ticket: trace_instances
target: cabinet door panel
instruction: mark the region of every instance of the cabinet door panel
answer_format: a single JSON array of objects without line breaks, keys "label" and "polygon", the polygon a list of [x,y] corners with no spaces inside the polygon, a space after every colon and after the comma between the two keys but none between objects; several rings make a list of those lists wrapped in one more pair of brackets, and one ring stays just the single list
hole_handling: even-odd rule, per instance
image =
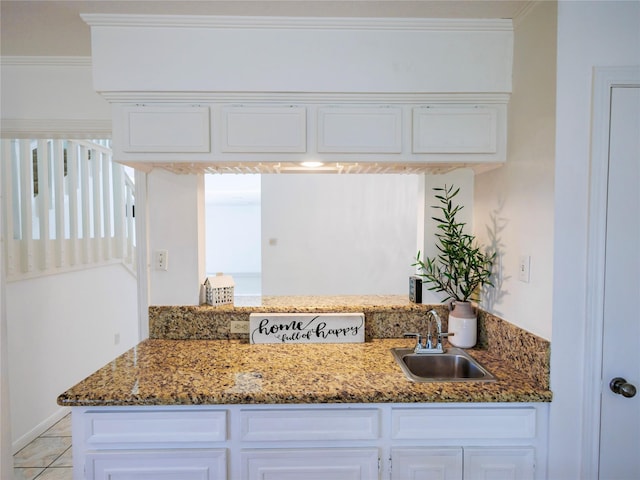
[{"label": "cabinet door panel", "polygon": [[484,107],[453,107],[449,108],[441,107],[431,107],[427,108],[414,108],[413,113],[413,153],[465,153],[492,154],[497,152],[498,113],[496,109]]},{"label": "cabinet door panel", "polygon": [[88,454],[86,460],[86,478],[93,480],[226,480],[226,450],[222,449],[215,450],[204,450],[124,451],[118,451],[95,453]]},{"label": "cabinet door panel", "polygon": [[324,153],[402,153],[402,108],[349,108],[328,107],[318,109],[318,130],[317,151]]},{"label": "cabinet door panel", "polygon": [[130,411],[90,411],[85,414],[86,419],[84,433],[84,440],[94,448],[100,445],[125,445],[137,448],[142,444],[149,445],[155,445],[165,443],[196,443],[225,441],[227,428],[226,423],[227,412],[223,410],[213,411],[203,410],[181,411],[165,410],[167,411],[156,411],[138,412],[134,414]]},{"label": "cabinet door panel", "polygon": [[242,475],[242,480],[371,480],[378,479],[378,450],[374,448],[360,448],[326,449],[246,450],[241,451]]},{"label": "cabinet door panel", "polygon": [[439,408],[435,407],[427,409],[394,408],[392,412],[392,439],[399,439],[485,439],[534,438],[536,433],[536,409],[527,407],[499,408]]},{"label": "cabinet door panel", "polygon": [[242,440],[247,441],[331,440],[374,440],[379,437],[380,425],[380,413],[378,409],[293,409],[289,408],[274,410],[245,410],[241,412]]},{"label": "cabinet door panel", "polygon": [[392,467],[391,480],[462,480],[463,453],[462,448],[457,447],[445,448],[428,448],[417,447],[415,448],[394,448],[391,453],[392,463]]},{"label": "cabinet door panel", "polygon": [[306,108],[302,107],[224,107],[222,111],[221,148],[222,152],[253,153],[285,153],[294,152],[301,153],[306,152]]},{"label": "cabinet door panel", "polygon": [[124,108],[124,134],[122,150],[126,152],[139,153],[183,153],[210,152],[210,120],[208,107],[192,107],[136,106]]},{"label": "cabinet door panel", "polygon": [[464,464],[465,480],[533,480],[534,476],[535,452],[533,448],[524,448],[464,448]]}]

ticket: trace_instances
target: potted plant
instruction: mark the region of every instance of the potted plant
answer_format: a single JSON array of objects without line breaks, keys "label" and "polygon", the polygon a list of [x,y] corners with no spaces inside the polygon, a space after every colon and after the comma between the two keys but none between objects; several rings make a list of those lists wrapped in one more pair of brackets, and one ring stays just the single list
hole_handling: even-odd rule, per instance
[{"label": "potted plant", "polygon": [[484,285],[492,285],[490,279],[495,254],[490,255],[483,252],[477,244],[475,237],[464,232],[465,224],[457,220],[456,215],[464,206],[454,204],[453,199],[461,189],[446,185],[432,189],[436,192],[435,198],[439,201],[439,205],[431,207],[439,210],[440,215],[432,217],[437,223],[437,255],[431,258],[427,257],[423,260],[419,250],[414,265],[418,268],[418,275],[424,278],[429,290],[446,293],[443,301],[451,300],[448,331],[454,335],[448,339],[451,344],[463,348],[469,348],[475,345],[477,338],[477,315],[470,301],[479,299],[479,288]]}]

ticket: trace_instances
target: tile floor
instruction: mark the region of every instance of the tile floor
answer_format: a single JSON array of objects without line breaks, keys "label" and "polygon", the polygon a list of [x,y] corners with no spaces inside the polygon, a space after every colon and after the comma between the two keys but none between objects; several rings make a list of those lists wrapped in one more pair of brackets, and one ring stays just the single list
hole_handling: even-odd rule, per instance
[{"label": "tile floor", "polygon": [[71,415],[68,414],[48,430],[14,455],[14,480],[72,480],[71,428]]}]

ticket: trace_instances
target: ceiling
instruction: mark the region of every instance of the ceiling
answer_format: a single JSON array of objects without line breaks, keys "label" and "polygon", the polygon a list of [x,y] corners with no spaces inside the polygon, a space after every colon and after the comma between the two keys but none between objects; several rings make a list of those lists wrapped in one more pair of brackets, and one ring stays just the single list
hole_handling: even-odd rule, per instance
[{"label": "ceiling", "polygon": [[524,0],[366,0],[318,0],[308,1],[286,0],[229,0],[225,1],[185,0],[162,1],[158,0],[80,0],[68,1],[46,0],[1,0],[0,5],[0,54],[8,56],[90,56],[90,30],[80,17],[81,13],[220,15],[267,16],[382,17],[417,18],[507,18],[514,19],[526,12],[534,1]]}]

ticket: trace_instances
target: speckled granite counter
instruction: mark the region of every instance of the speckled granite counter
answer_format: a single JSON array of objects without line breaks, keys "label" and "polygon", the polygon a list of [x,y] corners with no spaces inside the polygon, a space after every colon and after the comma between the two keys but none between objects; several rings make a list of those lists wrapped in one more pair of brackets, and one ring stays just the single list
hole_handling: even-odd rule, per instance
[{"label": "speckled granite counter", "polygon": [[[446,332],[448,312],[446,306],[414,304],[401,296],[348,297],[262,297],[236,306],[156,306],[149,309],[151,339],[146,340],[58,397],[58,404],[65,406],[227,404],[430,402],[549,402],[552,397],[549,387],[549,342],[483,311],[478,316],[479,333],[477,348],[468,351],[497,377],[497,382],[453,382],[413,383],[408,381],[393,358],[390,348],[412,346],[412,340],[401,338],[405,331],[424,331],[425,313],[429,308],[437,308]],[[230,334],[230,321],[247,320],[251,312],[364,312],[366,342],[359,344],[298,344],[250,345],[247,334]]]},{"label": "speckled granite counter", "polygon": [[150,306],[149,311],[150,339],[248,339],[248,334],[232,334],[229,329],[231,321],[248,321],[251,313],[258,312],[262,313],[341,312],[363,312],[365,316],[365,338],[369,340],[375,338],[398,338],[408,331],[421,331],[424,327],[424,313],[431,308],[436,308],[446,324],[448,312],[446,306],[418,304],[410,302],[406,296],[396,295],[371,295],[367,296],[334,296],[236,297],[235,305],[205,306]]},{"label": "speckled granite counter", "polygon": [[501,358],[485,350],[468,351],[499,379],[495,382],[453,382],[413,383],[407,380],[390,353],[391,347],[410,347],[411,339],[378,339],[361,344],[252,345],[239,341],[217,340],[148,340],[141,343],[60,396],[57,403],[64,406],[225,404],[337,403],[418,402],[547,402],[551,400],[551,392],[525,372],[505,363]]}]

